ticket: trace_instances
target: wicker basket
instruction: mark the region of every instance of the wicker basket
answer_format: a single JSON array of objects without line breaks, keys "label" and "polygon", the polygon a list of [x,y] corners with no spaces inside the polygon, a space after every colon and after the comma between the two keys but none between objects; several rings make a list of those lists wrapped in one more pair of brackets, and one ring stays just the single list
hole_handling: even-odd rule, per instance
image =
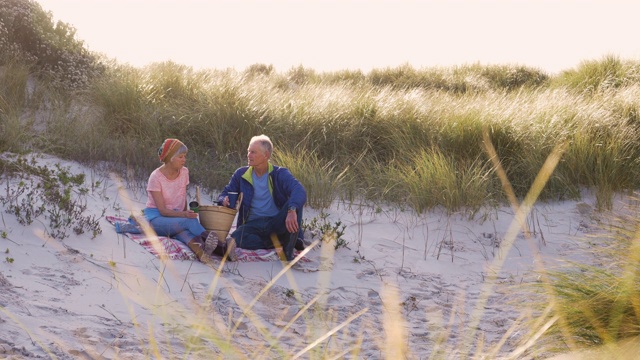
[{"label": "wicker basket", "polygon": [[217,235],[220,240],[226,239],[237,213],[237,210],[222,206],[212,205],[200,205],[199,210],[199,214],[200,222],[205,229],[211,231],[216,231]]}]

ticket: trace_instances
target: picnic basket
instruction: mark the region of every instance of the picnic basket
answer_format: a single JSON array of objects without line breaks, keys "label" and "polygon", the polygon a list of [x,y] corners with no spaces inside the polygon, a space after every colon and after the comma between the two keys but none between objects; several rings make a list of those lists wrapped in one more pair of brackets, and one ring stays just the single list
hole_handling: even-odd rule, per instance
[{"label": "picnic basket", "polygon": [[222,240],[226,239],[239,208],[242,198],[242,194],[240,194],[235,209],[216,205],[199,205],[199,216],[200,222],[205,229],[211,231],[215,231],[217,234],[219,239]]}]

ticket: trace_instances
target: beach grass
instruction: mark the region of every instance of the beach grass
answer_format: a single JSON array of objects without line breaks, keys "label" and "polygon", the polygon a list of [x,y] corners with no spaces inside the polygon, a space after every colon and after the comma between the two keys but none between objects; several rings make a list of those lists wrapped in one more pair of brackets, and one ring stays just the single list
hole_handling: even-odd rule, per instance
[{"label": "beach grass", "polygon": [[636,195],[631,195],[621,200],[625,207],[615,215],[601,214],[600,218],[601,228],[599,233],[583,240],[594,249],[590,254],[594,259],[590,264],[574,261],[565,261],[553,267],[539,270],[539,277],[541,281],[528,284],[528,288],[538,295],[528,298],[536,314],[524,326],[529,326],[533,321],[550,323],[544,334],[531,348],[537,351],[551,353],[569,353],[562,359],[584,359],[588,358],[615,359],[630,359],[637,355],[640,326],[640,289],[638,285],[640,250],[638,240],[640,225],[638,218],[638,203]]},{"label": "beach grass", "polygon": [[[387,196],[392,189],[402,189],[419,212],[441,205],[455,212],[463,207],[475,209],[485,200],[497,203],[505,199],[490,165],[491,161],[482,150],[486,130],[517,197],[523,198],[549,152],[559,143],[568,142],[566,155],[541,194],[541,199],[573,199],[579,197],[580,188],[597,188],[601,207],[608,208],[613,192],[637,188],[640,165],[636,159],[640,151],[637,141],[638,85],[634,83],[614,89],[609,88],[595,93],[557,85],[559,80],[552,78],[534,86],[522,85],[515,89],[510,82],[487,80],[487,86],[463,93],[420,86],[391,86],[378,79],[380,71],[356,81],[350,78],[341,83],[329,74],[301,75],[298,68],[284,74],[226,70],[196,71],[169,61],[140,69],[112,63],[83,93],[58,91],[49,105],[46,120],[26,120],[22,115],[23,134],[7,135],[3,145],[6,150],[17,152],[40,145],[37,140],[45,133],[47,150],[60,156],[88,164],[106,161],[135,170],[141,178],[156,166],[155,149],[167,137],[181,138],[190,148],[189,165],[197,182],[210,189],[219,189],[226,184],[228,172],[243,165],[248,141],[255,134],[268,134],[276,144],[274,162],[281,159],[288,167],[305,169],[310,158],[317,172],[329,168],[341,175],[340,184],[330,184],[339,196],[362,196],[372,201],[393,201],[397,196]],[[6,134],[18,130],[15,114],[36,113],[39,102],[6,94],[3,126]],[[419,184],[426,178],[449,179],[445,193],[427,198]],[[472,66],[464,71],[477,77],[495,76],[496,70]],[[327,204],[331,199],[330,192],[320,191],[312,201]],[[418,78],[435,70],[409,72]],[[486,193],[469,196],[470,187]],[[27,141],[14,141],[20,136],[27,137]],[[25,85],[28,75],[23,74],[21,82]],[[324,193],[327,199],[314,199]]]}]

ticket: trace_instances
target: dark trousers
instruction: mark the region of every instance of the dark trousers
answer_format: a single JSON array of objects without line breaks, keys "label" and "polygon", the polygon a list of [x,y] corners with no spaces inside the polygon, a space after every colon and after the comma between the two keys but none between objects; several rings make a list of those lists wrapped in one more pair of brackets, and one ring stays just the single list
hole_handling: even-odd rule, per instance
[{"label": "dark trousers", "polygon": [[[288,212],[288,202],[279,211],[277,215],[272,217],[263,217],[252,219],[239,226],[231,235],[236,241],[236,245],[241,248],[254,250],[257,249],[270,249],[275,247],[270,237],[272,233],[276,234],[283,247],[290,242],[295,243],[299,235],[298,233],[294,234],[290,234],[286,228],[285,220]],[[302,213],[302,209],[297,209],[298,226],[301,233]],[[294,241],[287,241],[292,238]]]}]

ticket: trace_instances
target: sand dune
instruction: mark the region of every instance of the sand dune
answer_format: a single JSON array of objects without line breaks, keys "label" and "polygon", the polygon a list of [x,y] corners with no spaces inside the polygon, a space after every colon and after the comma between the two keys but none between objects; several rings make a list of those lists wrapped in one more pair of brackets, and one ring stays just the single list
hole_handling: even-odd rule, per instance
[{"label": "sand dune", "polygon": [[[76,197],[87,203],[86,215],[96,216],[102,232],[96,235],[84,233],[57,240],[45,235],[50,229],[44,214],[27,226],[20,224],[14,214],[7,213],[8,203],[2,204],[0,249],[6,253],[0,264],[0,357],[76,359],[213,358],[273,358],[308,357],[325,358],[392,358],[396,352],[418,360],[440,352],[448,358],[465,358],[464,350],[477,353],[476,340],[483,337],[486,350],[505,336],[522,310],[513,307],[514,286],[534,279],[536,266],[548,267],[567,259],[591,260],[583,236],[596,231],[599,214],[592,212],[593,200],[587,197],[581,201],[537,204],[527,218],[530,236],[516,230],[512,245],[507,247],[515,218],[510,206],[487,209],[470,219],[463,214],[449,214],[433,211],[422,215],[400,209],[336,202],[327,212],[327,222],[340,221],[346,225],[344,238],[349,245],[334,252],[328,243],[315,248],[305,255],[309,259],[280,275],[285,265],[277,261],[226,263],[217,270],[198,262],[160,259],[119,233],[104,219],[105,215],[127,216],[131,210],[143,207],[147,195],[140,187],[117,182],[117,178],[45,155],[34,157],[39,165],[68,167],[71,173],[85,173],[88,181],[101,183]],[[509,334],[495,358],[512,354],[522,333]],[[17,188],[19,179],[1,179],[0,197]],[[319,211],[306,208],[306,220],[319,215]],[[204,193],[208,201],[213,194]]]}]

